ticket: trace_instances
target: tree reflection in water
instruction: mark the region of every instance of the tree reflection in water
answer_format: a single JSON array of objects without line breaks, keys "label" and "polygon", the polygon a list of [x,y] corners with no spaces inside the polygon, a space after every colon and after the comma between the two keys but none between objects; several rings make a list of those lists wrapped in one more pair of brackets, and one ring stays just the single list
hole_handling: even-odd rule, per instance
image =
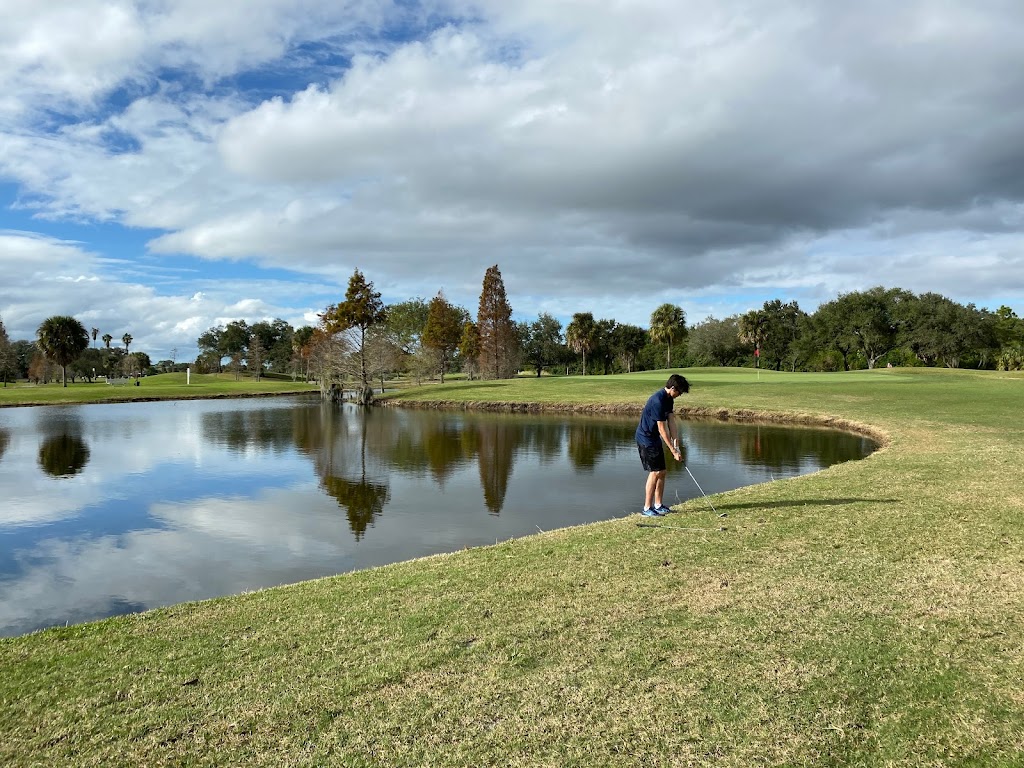
[{"label": "tree reflection in water", "polygon": [[345,508],[350,527],[357,541],[362,539],[367,529],[382,512],[390,497],[390,491],[387,486],[367,481],[365,477],[358,480],[347,480],[341,477],[327,475],[322,478],[321,485],[325,491],[337,500],[340,506]]},{"label": "tree reflection in water", "polygon": [[[297,447],[312,459],[323,488],[345,508],[352,531],[358,540],[382,513],[390,497],[389,473],[397,471],[416,476],[428,475],[441,487],[457,470],[477,461],[484,506],[493,515],[501,514],[516,454],[536,426],[526,427],[508,418],[439,418],[437,413],[409,411],[400,413],[383,409],[362,410],[325,406],[321,408],[297,409],[294,414],[293,430]],[[551,436],[546,442],[552,450],[557,439]]]},{"label": "tree reflection in water", "polygon": [[242,452],[254,448],[284,452],[291,448],[288,425],[292,418],[292,411],[285,409],[271,408],[265,409],[232,410],[208,413],[203,416],[203,431],[205,439],[215,444],[222,444],[235,451]]},{"label": "tree reflection in water", "polygon": [[[809,459],[819,466],[828,466],[848,460],[850,453],[848,446],[835,438],[833,434],[817,429],[792,426],[780,427],[759,425],[740,434],[739,453],[743,463],[767,468],[775,473],[798,472],[807,466]],[[865,453],[871,440],[865,439]]]},{"label": "tree reflection in water", "polygon": [[358,542],[381,514],[390,498],[390,487],[386,479],[386,471],[378,473],[377,478],[369,471],[367,459],[372,446],[384,439],[382,422],[371,418],[373,411],[352,411],[329,404],[323,404],[319,407],[295,409],[292,413],[292,432],[297,449],[312,459],[322,489],[336,500],[345,513],[350,529]]},{"label": "tree reflection in water", "polygon": [[[545,464],[566,460],[569,472],[588,473],[620,451],[632,452],[633,419],[526,417],[515,414],[475,414],[326,405],[291,410],[293,438],[300,451],[311,458],[323,489],[345,510],[351,530],[359,540],[383,513],[391,497],[390,478],[395,472],[417,478],[430,477],[441,489],[455,473],[476,464],[482,498],[481,508],[498,517],[504,508],[518,456],[529,454]],[[830,432],[782,427],[693,423],[681,430],[685,464],[688,448],[724,462],[766,467],[780,473],[798,471],[814,460],[826,465],[850,458],[849,449]],[[281,438],[260,421],[264,416],[227,425],[233,447],[251,442],[278,447]],[[730,428],[741,429],[740,435],[729,434]]]},{"label": "tree reflection in water", "polygon": [[39,452],[39,463],[44,472],[55,477],[69,477],[80,473],[86,465],[90,456],[90,450],[84,441],[76,435],[66,433],[46,438],[43,442]]},{"label": "tree reflection in water", "polygon": [[0,461],[2,461],[4,453],[5,453],[10,442],[10,434],[8,430],[0,429]]},{"label": "tree reflection in water", "polygon": [[499,515],[503,507],[518,445],[522,442],[522,428],[503,422],[482,422],[477,427],[479,441],[478,448],[478,465],[485,506],[491,514]]}]

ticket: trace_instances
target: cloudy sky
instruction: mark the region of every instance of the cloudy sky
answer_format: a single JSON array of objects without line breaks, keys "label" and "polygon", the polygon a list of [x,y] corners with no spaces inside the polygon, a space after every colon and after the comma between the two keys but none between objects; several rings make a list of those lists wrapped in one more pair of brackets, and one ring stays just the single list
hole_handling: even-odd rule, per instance
[{"label": "cloudy sky", "polygon": [[734,0],[89,0],[0,1],[0,315],[12,338],[33,338],[38,324],[50,314],[70,314],[158,358],[190,359],[201,331],[230,320],[283,318],[297,327],[342,297],[352,270],[360,268],[389,303],[443,292],[474,314],[485,269],[497,262],[518,320],[549,312],[566,322],[578,310],[646,327],[652,308],[666,301],[682,306],[690,322],[746,311],[769,299],[797,300],[808,311],[842,292],[880,285],[941,293],[960,302],[1024,312],[1024,8],[1018,0],[865,0],[856,3]]}]

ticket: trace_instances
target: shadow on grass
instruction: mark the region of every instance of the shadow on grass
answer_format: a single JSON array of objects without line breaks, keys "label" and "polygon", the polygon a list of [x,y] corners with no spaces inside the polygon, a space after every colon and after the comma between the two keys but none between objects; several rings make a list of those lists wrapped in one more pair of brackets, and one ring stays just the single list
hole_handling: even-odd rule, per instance
[{"label": "shadow on grass", "polygon": [[715,508],[719,510],[760,509],[768,509],[809,506],[836,506],[860,503],[880,503],[889,504],[900,503],[902,499],[886,498],[879,499],[873,498],[839,498],[835,499],[800,499],[781,501],[716,504]]}]

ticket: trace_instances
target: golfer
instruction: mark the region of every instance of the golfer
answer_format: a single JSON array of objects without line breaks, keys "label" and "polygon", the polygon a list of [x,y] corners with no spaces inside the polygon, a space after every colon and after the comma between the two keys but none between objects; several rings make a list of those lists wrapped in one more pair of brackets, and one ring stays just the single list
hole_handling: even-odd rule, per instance
[{"label": "golfer", "polygon": [[651,395],[644,408],[635,434],[642,466],[649,472],[645,487],[645,499],[642,515],[650,517],[664,516],[671,510],[662,504],[666,473],[666,461],[662,443],[666,444],[677,462],[682,460],[673,417],[674,398],[689,391],[689,383],[682,375],[672,374],[664,387]]}]

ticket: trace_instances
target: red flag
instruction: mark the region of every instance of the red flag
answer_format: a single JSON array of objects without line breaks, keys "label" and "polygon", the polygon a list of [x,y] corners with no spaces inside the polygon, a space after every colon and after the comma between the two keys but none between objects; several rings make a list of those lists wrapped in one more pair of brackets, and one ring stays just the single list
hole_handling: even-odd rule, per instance
[{"label": "red flag", "polygon": [[754,355],[755,353],[755,357],[759,357],[760,353],[759,347],[756,347],[755,350]]}]

